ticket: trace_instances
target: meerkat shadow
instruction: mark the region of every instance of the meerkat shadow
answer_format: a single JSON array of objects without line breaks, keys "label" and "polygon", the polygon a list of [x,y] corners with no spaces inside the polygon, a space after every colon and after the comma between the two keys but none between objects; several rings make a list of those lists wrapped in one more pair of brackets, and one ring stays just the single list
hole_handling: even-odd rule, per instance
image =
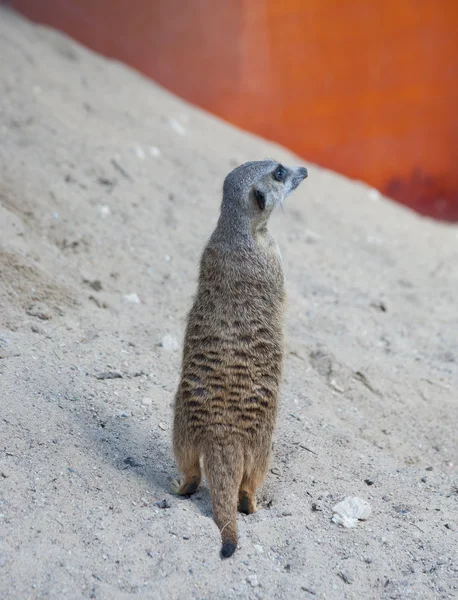
[{"label": "meerkat shadow", "polygon": [[196,507],[199,512],[205,517],[213,518],[213,513],[212,509],[210,491],[208,487],[205,482],[202,482],[196,492],[191,495],[175,496],[178,501],[187,502]]},{"label": "meerkat shadow", "polygon": [[126,418],[114,417],[107,412],[99,410],[98,417],[98,429],[88,425],[84,427],[86,435],[92,445],[105,461],[120,471],[134,475],[140,479],[146,480],[150,493],[155,496],[166,494],[170,498],[171,494],[170,485],[170,475],[174,472],[175,466],[169,441],[162,438],[158,431],[146,431],[139,423],[133,424]]},{"label": "meerkat shadow", "polygon": [[174,496],[170,488],[170,484],[171,476],[176,468],[173,457],[170,444],[153,433],[147,436],[144,444],[143,455],[143,465],[141,471],[138,472],[138,476],[145,478],[153,490],[161,490],[162,493],[166,493]]}]

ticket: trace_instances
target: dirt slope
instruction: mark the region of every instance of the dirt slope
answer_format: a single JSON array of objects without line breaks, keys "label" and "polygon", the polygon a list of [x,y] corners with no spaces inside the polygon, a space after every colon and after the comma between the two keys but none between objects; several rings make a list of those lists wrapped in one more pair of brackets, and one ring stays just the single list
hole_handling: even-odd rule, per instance
[{"label": "dirt slope", "polygon": [[[0,565],[0,597],[11,599],[235,598],[414,599],[458,597],[458,398],[458,229],[427,221],[380,197],[374,190],[308,164],[281,148],[241,132],[185,104],[127,68],[101,58],[53,31],[32,25],[1,8],[0,13]],[[237,163],[269,156],[309,167],[309,178],[270,225],[283,251],[288,292],[287,355],[273,466],[260,497],[261,510],[254,516],[239,518],[240,548],[233,559],[222,563],[206,485],[193,499],[179,499],[168,494],[168,480],[176,475],[170,449],[171,403],[177,382],[184,320],[195,286],[199,254],[217,219],[223,177]],[[333,505],[350,494],[370,501],[374,513],[355,529],[342,529],[330,521]]]}]

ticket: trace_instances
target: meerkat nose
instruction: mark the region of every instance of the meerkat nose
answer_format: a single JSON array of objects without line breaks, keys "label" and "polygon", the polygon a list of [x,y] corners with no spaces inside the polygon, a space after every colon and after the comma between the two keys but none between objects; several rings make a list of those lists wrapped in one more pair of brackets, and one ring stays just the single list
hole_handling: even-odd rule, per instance
[{"label": "meerkat nose", "polygon": [[306,168],[305,167],[301,167],[300,169],[299,167],[299,172],[304,179],[308,177],[308,172]]}]

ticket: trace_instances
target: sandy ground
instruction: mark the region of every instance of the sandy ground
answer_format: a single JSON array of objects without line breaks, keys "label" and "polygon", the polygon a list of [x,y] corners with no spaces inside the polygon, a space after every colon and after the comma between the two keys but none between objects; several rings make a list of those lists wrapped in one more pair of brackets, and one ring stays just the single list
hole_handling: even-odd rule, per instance
[{"label": "sandy ground", "polygon": [[[458,363],[458,228],[425,220],[379,196],[377,191],[306,163],[281,148],[241,132],[184,103],[127,68],[101,58],[55,32],[32,25],[4,9],[0,13],[0,597],[4,599],[236,598],[410,599],[458,598]],[[235,164],[267,156],[309,167],[311,175],[270,224],[284,257],[289,303],[287,317],[287,354],[273,464],[259,498],[261,509],[253,516],[239,518],[240,548],[230,561],[219,560],[220,537],[212,518],[207,486],[190,500],[169,494],[169,481],[176,473],[170,447],[171,404],[177,383],[184,321],[195,287],[199,254],[217,219],[223,177]],[[373,515],[352,530],[331,523],[332,507],[348,495],[369,500]]]}]

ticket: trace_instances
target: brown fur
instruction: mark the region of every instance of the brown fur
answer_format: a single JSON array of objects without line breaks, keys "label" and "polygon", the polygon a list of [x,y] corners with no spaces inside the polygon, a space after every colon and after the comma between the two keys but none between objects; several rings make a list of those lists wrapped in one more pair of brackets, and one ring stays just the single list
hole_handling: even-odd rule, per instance
[{"label": "brown fur", "polygon": [[[203,457],[203,467],[210,488],[214,518],[221,532],[223,556],[231,556],[237,544],[236,504],[243,512],[251,513],[256,510],[256,490],[263,481],[269,464],[271,442],[277,411],[277,400],[282,368],[283,346],[283,315],[285,298],[282,265],[278,247],[265,227],[272,208],[288,193],[272,177],[272,171],[279,163],[264,161],[241,166],[233,182],[226,180],[220,220],[201,258],[198,292],[188,318],[184,344],[181,379],[175,400],[174,431],[174,451],[178,466],[183,475],[181,483],[173,482],[175,493],[186,495],[195,492],[201,480],[200,458]],[[253,195],[259,187],[267,200],[266,209],[260,210]],[[242,199],[225,202],[228,196]]]}]

